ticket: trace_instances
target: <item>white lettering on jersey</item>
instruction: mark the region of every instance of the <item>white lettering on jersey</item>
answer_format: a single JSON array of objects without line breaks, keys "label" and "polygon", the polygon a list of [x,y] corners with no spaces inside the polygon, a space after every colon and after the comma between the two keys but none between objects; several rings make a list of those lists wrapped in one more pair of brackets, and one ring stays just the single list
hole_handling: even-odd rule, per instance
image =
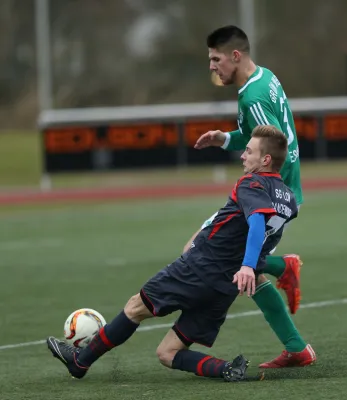
[{"label": "white lettering on jersey", "polygon": [[280,189],[275,189],[275,192],[276,198],[283,199],[288,202],[290,202],[290,197],[291,199],[290,193],[288,191],[284,191]]},{"label": "white lettering on jersey", "polygon": [[271,79],[271,81],[277,86],[275,87],[279,87],[281,85],[278,79],[274,74]]},{"label": "white lettering on jersey", "polygon": [[273,76],[270,83],[269,82],[270,92],[270,98],[273,103],[276,103],[278,96],[278,86],[280,86],[280,82],[278,80],[275,76]]},{"label": "white lettering on jersey", "polygon": [[285,216],[288,218],[290,218],[292,214],[292,210],[286,205],[282,203],[273,203],[273,207],[275,208],[276,212]]},{"label": "white lettering on jersey", "polygon": [[290,157],[291,163],[294,163],[299,157],[299,147],[297,146],[293,151],[289,151],[289,155]]},{"label": "white lettering on jersey", "polygon": [[283,97],[280,97],[280,100],[281,112],[283,112],[283,121],[286,126],[286,131],[285,133],[287,134],[288,146],[294,141],[294,133],[291,128],[290,124],[289,124],[287,107],[285,102],[286,98],[286,96],[284,92],[283,93]]}]

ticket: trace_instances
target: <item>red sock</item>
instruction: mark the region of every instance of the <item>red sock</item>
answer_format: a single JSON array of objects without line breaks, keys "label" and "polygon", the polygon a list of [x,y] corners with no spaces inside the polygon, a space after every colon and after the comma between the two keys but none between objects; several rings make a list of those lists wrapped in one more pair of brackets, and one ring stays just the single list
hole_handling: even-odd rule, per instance
[{"label": "red sock", "polygon": [[130,320],[125,314],[123,310],[117,317],[115,317],[111,323],[100,329],[99,333],[95,336],[88,346],[81,351],[77,359],[77,363],[83,366],[88,367],[104,354],[113,348],[120,345],[130,338],[134,332],[135,332],[139,325]]}]

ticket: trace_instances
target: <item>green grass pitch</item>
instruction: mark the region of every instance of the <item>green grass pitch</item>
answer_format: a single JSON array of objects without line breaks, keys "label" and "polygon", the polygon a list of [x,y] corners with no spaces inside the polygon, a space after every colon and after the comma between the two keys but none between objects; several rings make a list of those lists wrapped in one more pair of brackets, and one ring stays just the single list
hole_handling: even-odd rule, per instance
[{"label": "green grass pitch", "polygon": [[[62,336],[64,320],[73,310],[82,307],[96,308],[108,321],[119,312],[129,297],[137,292],[147,279],[179,255],[185,242],[203,220],[225,203],[225,197],[209,197],[155,201],[135,201],[78,205],[61,205],[24,208],[8,207],[0,210],[1,223],[0,228],[0,399],[50,400],[55,399],[80,400],[137,399],[249,399],[345,399],[347,390],[346,338],[347,326],[347,284],[346,261],[347,191],[309,193],[298,219],[287,231],[276,253],[298,252],[304,260],[302,271],[303,304],[311,307],[302,308],[295,317],[295,321],[304,338],[312,344],[319,359],[315,366],[300,369],[269,371],[264,382],[231,384],[197,377],[191,374],[164,369],[156,359],[155,350],[168,328],[137,332],[126,344],[108,354],[92,367],[86,378],[81,381],[71,379],[60,362],[54,359],[43,344],[9,348],[3,346],[41,340],[49,335]],[[242,313],[257,308],[251,299],[239,298],[230,310],[231,315],[237,313],[238,317],[227,320],[213,349],[195,348],[228,359],[242,353],[251,360],[251,371],[255,373],[258,363],[278,355],[283,348],[260,315],[246,315]],[[171,323],[176,316],[172,315],[166,318],[147,321],[144,326]],[[323,301],[334,301],[324,306]]]}]

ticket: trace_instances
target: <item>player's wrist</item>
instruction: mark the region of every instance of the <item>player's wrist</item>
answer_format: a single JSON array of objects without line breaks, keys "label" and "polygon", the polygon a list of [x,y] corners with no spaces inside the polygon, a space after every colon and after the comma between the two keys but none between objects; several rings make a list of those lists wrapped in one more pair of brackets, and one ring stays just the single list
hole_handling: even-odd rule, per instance
[{"label": "player's wrist", "polygon": [[231,135],[230,132],[223,132],[224,136],[225,136],[225,140],[223,144],[221,146],[222,149],[226,150],[228,147],[231,139]]},{"label": "player's wrist", "polygon": [[240,268],[246,267],[244,268],[249,268],[255,270],[256,270],[256,265],[254,265],[251,263],[247,261],[242,263],[242,267]]}]

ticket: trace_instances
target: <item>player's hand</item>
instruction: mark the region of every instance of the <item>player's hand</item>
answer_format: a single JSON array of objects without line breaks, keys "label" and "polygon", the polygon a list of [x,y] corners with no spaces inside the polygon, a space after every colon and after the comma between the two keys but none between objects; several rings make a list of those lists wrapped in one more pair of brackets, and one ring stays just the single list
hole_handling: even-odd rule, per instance
[{"label": "player's hand", "polygon": [[226,133],[219,130],[215,130],[217,131],[209,131],[202,135],[197,141],[194,147],[196,149],[201,149],[212,146],[219,147],[223,145],[226,139]]},{"label": "player's hand", "polygon": [[246,290],[248,297],[249,297],[254,295],[255,293],[256,284],[255,279],[255,274],[253,268],[246,266],[242,266],[240,270],[234,275],[233,283],[237,283],[238,287],[239,293],[241,296]]}]

